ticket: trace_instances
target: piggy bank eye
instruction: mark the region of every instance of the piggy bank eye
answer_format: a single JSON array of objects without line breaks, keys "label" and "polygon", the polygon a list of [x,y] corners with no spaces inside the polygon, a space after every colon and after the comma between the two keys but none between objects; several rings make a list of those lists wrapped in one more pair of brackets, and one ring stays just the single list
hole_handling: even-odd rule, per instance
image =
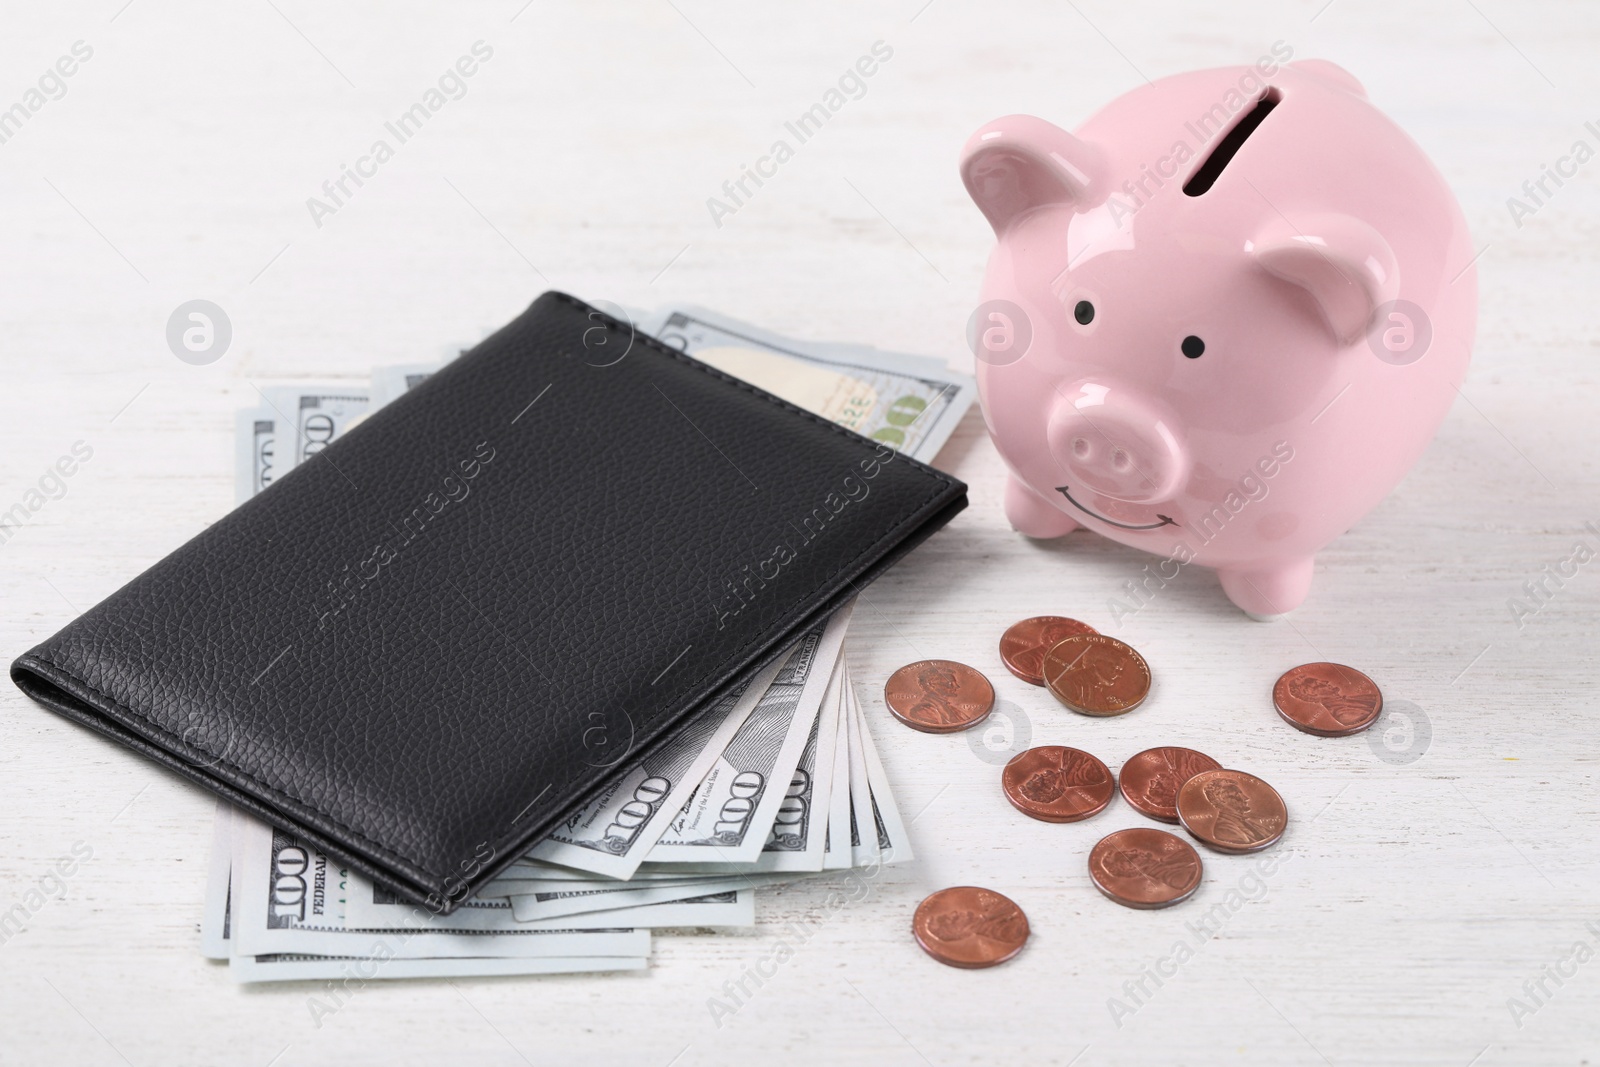
[{"label": "piggy bank eye", "polygon": [[1088,325],[1093,321],[1095,314],[1095,308],[1089,300],[1079,300],[1074,307],[1073,314],[1076,321],[1081,325]]},{"label": "piggy bank eye", "polygon": [[1197,359],[1204,353],[1205,345],[1202,339],[1194,335],[1188,335],[1181,343],[1181,350],[1184,356],[1191,359]]}]

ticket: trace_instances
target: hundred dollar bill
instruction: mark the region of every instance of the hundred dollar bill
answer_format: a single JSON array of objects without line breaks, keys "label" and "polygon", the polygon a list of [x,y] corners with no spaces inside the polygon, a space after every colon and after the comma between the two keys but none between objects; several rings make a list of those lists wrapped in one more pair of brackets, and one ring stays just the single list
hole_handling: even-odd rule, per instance
[{"label": "hundred dollar bill", "polygon": [[762,850],[753,863],[735,864],[717,860],[695,863],[670,863],[660,869],[679,871],[693,871],[708,876],[720,873],[812,872],[822,870],[828,818],[827,797],[831,797],[833,760],[844,697],[844,672],[842,655],[830,676],[827,693]]},{"label": "hundred dollar bill", "polygon": [[[233,957],[230,961],[230,976],[242,984],[281,981],[329,980],[347,988],[377,980],[602,972],[646,969],[648,962],[644,957],[450,958],[397,958],[385,955],[380,947],[373,956],[317,956],[298,954],[275,954],[250,957]],[[316,1018],[321,1001],[313,1001],[312,1013]]]},{"label": "hundred dollar bill", "polygon": [[866,729],[858,704],[851,697],[852,690],[847,686],[847,715],[850,733],[850,779],[852,867],[873,866],[879,859],[877,836],[869,831],[874,823],[864,744]]},{"label": "hundred dollar bill", "polygon": [[235,477],[236,503],[242,503],[267,487],[280,470],[277,448],[277,428],[280,417],[268,408],[237,411],[235,429]]},{"label": "hundred dollar bill", "polygon": [[[608,879],[605,875],[520,858],[511,864],[499,875],[485,885],[480,895],[492,887],[499,887],[502,883],[516,881],[574,881],[585,882]],[[688,876],[681,873],[641,870],[634,873],[630,881],[663,879],[670,880],[682,880]]]},{"label": "hundred dollar bill", "polygon": [[705,888],[684,888],[679,895],[663,898],[686,907],[670,908],[660,901],[631,906],[625,901],[617,908],[574,911],[554,918],[518,919],[511,900],[475,898],[465,901],[450,915],[438,915],[398,899],[394,894],[355,874],[349,880],[345,920],[352,926],[377,929],[407,928],[492,933],[521,930],[649,928],[658,926],[703,925],[732,926],[753,924],[753,887],[746,887],[708,896]]},{"label": "hundred dollar bill", "polygon": [[236,413],[236,502],[241,503],[270,485],[274,475],[284,473],[348,430],[366,416],[422,382],[444,364],[391,365],[375,367],[369,385],[357,381],[285,384],[263,388],[261,407]]},{"label": "hundred dollar bill", "polygon": [[[219,801],[217,806],[202,934],[203,951],[207,957],[230,960],[230,976],[243,983],[322,979],[362,982],[383,979],[597,972],[645,969],[648,961],[642,957],[471,957],[404,959],[393,956],[389,942],[381,934],[375,937],[371,956],[325,956],[293,954],[230,957],[228,932],[229,890],[231,875],[231,806]],[[580,915],[556,921],[570,927],[615,925],[616,916],[601,913],[603,920],[591,915]],[[661,926],[682,916],[656,913],[651,916]],[[508,904],[500,921],[514,923]],[[625,914],[636,917],[652,909],[634,909]],[[748,909],[753,924],[753,898]]]},{"label": "hundred dollar bill", "polygon": [[796,650],[712,768],[647,856],[650,863],[753,863],[757,858],[785,796],[784,786],[790,781],[808,740],[849,621],[849,606],[839,610],[826,624],[805,634]]},{"label": "hundred dollar bill", "polygon": [[842,699],[840,703],[827,822],[827,835],[825,845],[824,870],[848,869],[853,863],[852,845],[854,836],[851,819],[850,796],[850,724],[851,712],[848,701]]},{"label": "hundred dollar bill", "polygon": [[476,899],[498,899],[512,896],[569,891],[578,888],[613,888],[657,886],[694,886],[706,880],[704,874],[678,873],[668,877],[655,877],[638,873],[627,881],[615,880],[596,875],[586,879],[498,878],[488,883],[474,895]]},{"label": "hundred dollar bill", "polygon": [[757,871],[822,871],[828,819],[827,799],[831,792],[833,760],[843,699],[844,658],[841,654],[830,679],[828,693],[791,782],[790,788],[756,864]]},{"label": "hundred dollar bill", "polygon": [[[886,351],[865,346],[790,339],[706,309],[686,306],[633,316],[639,328],[724,371],[771,391],[807,409],[925,461],[932,459],[976,397],[975,382],[933,358]],[[270,483],[268,466],[280,474],[315,454],[367,415],[420,383],[443,366],[443,362],[376,366],[368,383],[337,381],[276,385],[265,388],[259,415],[235,427],[240,466],[253,454],[260,470],[235,477],[240,502]],[[272,440],[277,454],[264,463],[258,446]],[[448,346],[451,360],[469,346]]]},{"label": "hundred dollar bill", "polygon": [[[374,931],[407,927],[434,929],[465,929],[491,933],[504,930],[545,929],[614,929],[625,925],[636,929],[658,926],[697,925],[753,925],[753,888],[741,891],[741,899],[718,899],[716,908],[700,907],[693,922],[685,921],[691,910],[658,906],[576,914],[562,918],[523,923],[515,919],[509,902],[470,900],[449,916],[441,916],[405,902],[356,874],[346,875],[346,925]],[[228,959],[231,955],[227,928],[232,855],[230,825],[233,809],[219,800],[214,825],[213,848],[202,932],[203,953],[209,958]],[[509,971],[495,967],[458,973],[554,973],[549,971]],[[297,970],[273,967],[266,972],[284,980]],[[584,966],[565,969],[587,970],[604,969],[599,961],[578,961]],[[263,956],[243,959],[274,962],[285,957]],[[377,951],[386,956],[390,950],[386,944]],[[408,972],[387,977],[416,976]]]},{"label": "hundred dollar bill", "polygon": [[276,451],[284,470],[291,469],[319,453],[367,414],[371,406],[370,388],[367,383],[346,382],[270,386],[262,390],[267,408],[277,416],[279,430]]},{"label": "hundred dollar bill", "polygon": [[230,828],[232,806],[219,799],[216,804],[205,900],[201,926],[201,946],[203,956],[212,959],[227,959],[229,955],[229,892],[232,854]]},{"label": "hundred dollar bill", "polygon": [[361,928],[347,920],[346,895],[350,874],[318,849],[235,811],[229,824],[232,841],[230,948],[234,956],[289,954],[417,957],[646,956],[650,950],[648,930],[612,929],[579,932],[507,928],[492,932],[399,928]]},{"label": "hundred dollar bill", "polygon": [[[648,928],[686,926],[754,927],[754,887],[743,886],[739,888],[725,888],[709,893],[647,903],[624,904],[615,908],[600,908],[597,902],[579,899],[565,900],[557,904],[542,902],[538,896],[517,896],[509,901],[519,918],[535,925],[556,924],[608,923]],[[552,908],[560,914],[547,915]]]},{"label": "hundred dollar bill", "polygon": [[883,766],[854,689],[847,674],[845,685],[847,698],[854,708],[860,726],[868,777],[870,806],[872,819],[864,831],[875,836],[880,862],[887,864],[903,862],[913,858],[908,832],[895,801]]},{"label": "hundred dollar bill", "polygon": [[[564,922],[589,913],[601,916],[624,915],[645,907],[692,900],[707,903],[734,899],[728,895],[751,891],[756,886],[744,877],[731,876],[718,879],[708,879],[695,886],[607,886],[603,888],[523,895],[510,898],[510,903],[519,920],[526,922],[554,920]],[[713,914],[709,909],[704,909],[705,914]]]},{"label": "hundred dollar bill", "polygon": [[646,332],[708,364],[874,440],[881,441],[919,460],[930,461],[950,436],[976,396],[976,382],[929,359],[856,346],[813,343],[786,338],[704,309],[685,306],[659,312],[645,321]]},{"label": "hundred dollar bill", "polygon": [[659,747],[527,854],[530,858],[565,865],[619,879],[629,879],[664,832],[673,816],[680,811],[786,664],[789,656],[783,656],[744,685],[727,694],[710,710],[691,722],[680,734]]}]

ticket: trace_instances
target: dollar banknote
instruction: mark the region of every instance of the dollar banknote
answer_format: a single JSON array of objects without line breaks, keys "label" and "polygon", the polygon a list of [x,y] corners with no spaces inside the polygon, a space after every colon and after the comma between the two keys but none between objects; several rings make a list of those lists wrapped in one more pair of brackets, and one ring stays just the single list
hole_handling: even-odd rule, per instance
[{"label": "dollar banknote", "polygon": [[[685,908],[676,910],[675,915],[697,915],[692,925],[753,925],[753,909],[748,923],[740,923],[746,905],[739,902],[743,893],[752,910],[754,884],[742,878],[708,879],[698,886],[639,887],[617,886],[515,896],[509,899],[516,918],[526,923],[547,922],[566,924],[588,917],[601,921],[622,922],[637,914],[668,914],[665,905],[682,904]],[[682,925],[675,922],[653,922],[649,925]]]},{"label": "dollar banknote", "polygon": [[[510,883],[530,881],[540,882],[605,880],[609,877],[592,872],[554,865],[520,856],[500,874],[484,886],[485,891]],[[628,881],[673,880],[683,880],[691,876],[678,872],[642,869],[635,872]]]},{"label": "dollar banknote", "polygon": [[827,818],[828,827],[825,845],[824,870],[848,869],[853,863],[852,847],[854,835],[852,826],[850,800],[850,705],[843,697],[843,682],[841,678],[841,697],[835,745],[834,760]]},{"label": "dollar banknote", "polygon": [[828,691],[786,795],[756,864],[757,871],[821,871],[823,867],[828,821],[827,799],[831,794],[833,766],[843,700],[844,660],[841,655],[829,680]]},{"label": "dollar banknote", "polygon": [[827,852],[827,823],[829,819],[829,802],[834,792],[834,753],[840,743],[840,717],[845,706],[845,658],[842,653],[834,667],[834,676],[829,681],[829,698],[823,705],[814,736],[816,740],[802,757],[789,790],[789,799],[779,812],[757,862],[757,870],[822,870],[822,861]]},{"label": "dollar banknote", "polygon": [[847,716],[850,734],[851,820],[852,866],[863,867],[876,864],[879,859],[877,837],[868,830],[874,823],[864,744],[865,727],[856,702],[847,691]]},{"label": "dollar banknote", "polygon": [[371,408],[371,390],[367,383],[343,382],[270,386],[260,390],[267,409],[276,415],[278,432],[276,452],[283,469],[291,469],[321,452],[363,418]]},{"label": "dollar banknote", "polygon": [[644,321],[645,332],[705,363],[774,394],[802,408],[920,460],[930,461],[946,442],[976,397],[976,382],[930,359],[857,346],[807,342],[783,337],[704,309],[685,306],[656,312]]},{"label": "dollar banknote", "polygon": [[387,979],[591,973],[646,969],[648,961],[646,957],[542,958],[399,958],[383,956],[317,956],[297,954],[272,954],[252,957],[233,957],[230,961],[230,977],[241,983],[320,980],[339,982],[357,988],[366,982]]},{"label": "dollar banknote", "polygon": [[[399,930],[464,931],[484,935],[533,930],[614,930],[674,926],[748,926],[754,924],[753,885],[707,896],[705,888],[683,891],[681,900],[606,910],[566,909],[568,914],[552,919],[517,920],[508,901],[469,900],[451,915],[440,915],[398,899],[394,894],[353,873],[343,871],[344,927],[371,937],[367,955],[295,953],[235,954],[228,928],[232,850],[231,839],[232,808],[219,801],[215,818],[206,907],[202,924],[202,943],[205,956],[235,961],[233,977],[242,981],[270,981],[344,973],[334,966],[278,966],[291,960],[311,962],[345,959],[366,961],[361,970],[369,978],[393,978],[447,975],[549,973],[629,969],[642,965],[643,956],[550,957],[550,966],[522,967],[514,963],[520,957],[500,955],[461,956],[447,967],[372,968],[371,964],[392,958]],[[416,957],[418,964],[431,963],[434,958]],[[289,897],[295,895],[291,868]],[[251,819],[240,814],[241,827]]]},{"label": "dollar banknote", "polygon": [[840,610],[823,626],[808,632],[684,807],[672,821],[646,859],[652,863],[715,863],[747,864],[756,861],[786,795],[782,784],[790,782],[807,743],[849,622],[849,607]]},{"label": "dollar banknote", "polygon": [[230,832],[232,807],[219,799],[215,807],[211,848],[209,857],[206,892],[201,924],[201,943],[202,955],[210,959],[226,959],[230,956],[229,939],[229,907],[232,853]]},{"label": "dollar banknote", "polygon": [[[631,313],[637,327],[713,366],[923,461],[932,460],[977,396],[972,378],[950,370],[939,360],[862,346],[791,339],[702,308],[685,306],[646,313]],[[369,378],[270,385],[261,389],[261,403],[252,412],[240,412],[236,426],[236,498],[241,502],[260,491],[274,478],[325,448],[369,414],[425,380],[445,364],[441,362],[377,366]],[[450,359],[470,346],[449,345]]]},{"label": "dollar banknote", "polygon": [[[580,906],[554,910],[554,916],[517,916],[514,906],[515,899],[476,898],[465,901],[449,915],[438,915],[397,898],[393,893],[355,874],[349,878],[345,921],[353,927],[379,929],[401,928],[489,933],[524,930],[647,928],[684,925],[725,926],[754,925],[753,886],[682,888],[644,900],[613,898],[594,907]],[[570,889],[559,893],[562,898],[586,895]]]},{"label": "dollar banknote", "polygon": [[235,811],[228,826],[232,844],[229,938],[231,956],[258,956],[284,953],[319,955],[389,956],[409,958],[450,956],[479,957],[556,956],[567,957],[648,956],[649,931],[623,928],[581,931],[530,929],[519,923],[494,931],[446,930],[410,927],[364,928],[347,920],[347,892],[352,874],[318,849]]},{"label": "dollar banknote", "polygon": [[236,503],[242,503],[267,487],[279,472],[277,449],[277,429],[279,416],[269,409],[262,408],[245,410],[236,413],[235,461],[235,491]]},{"label": "dollar banknote", "polygon": [[558,892],[580,886],[634,887],[672,885],[692,885],[704,880],[704,876],[696,873],[673,872],[669,873],[637,872],[628,880],[618,880],[587,872],[573,872],[574,878],[530,878],[500,877],[489,882],[474,895],[478,898],[504,898],[517,895]]},{"label": "dollar banknote", "polygon": [[557,918],[559,922],[588,913],[602,912],[608,915],[632,914],[624,909],[719,895],[734,891],[743,892],[792,881],[801,876],[793,873],[749,873],[728,868],[716,872],[698,875],[690,882],[636,882],[595,881],[584,884],[569,884],[563,888],[552,887],[534,894],[521,894],[510,899],[514,905],[521,901],[523,915],[538,918]]},{"label": "dollar banknote", "polygon": [[[677,927],[720,927],[727,928],[750,927],[755,926],[754,887],[747,887],[677,900],[587,912],[574,912],[542,921],[565,924],[608,921],[646,928]],[[538,923],[537,913],[525,914],[529,897],[515,897],[511,902],[520,919]]]},{"label": "dollar banknote", "polygon": [[590,871],[619,879],[629,878],[661,836],[674,814],[681,810],[788,661],[787,654],[727,695],[678,734],[627,770],[624,775],[527,854],[530,858]]},{"label": "dollar banknote", "polygon": [[913,858],[908,831],[894,798],[887,776],[854,689],[846,674],[846,699],[854,709],[862,739],[868,779],[869,803],[872,819],[865,831],[874,836],[880,863],[888,864],[904,862]]},{"label": "dollar banknote", "polygon": [[[243,983],[321,979],[365,981],[407,978],[602,972],[643,969],[648,963],[646,956],[454,956],[405,958],[393,954],[395,927],[418,924],[417,915],[436,924],[449,921],[491,934],[509,928],[613,929],[623,916],[647,920],[639,925],[686,925],[686,908],[642,908],[572,916],[552,921],[518,923],[507,901],[490,910],[475,903],[447,917],[423,913],[423,909],[394,901],[383,914],[366,916],[358,923],[347,913],[346,926],[358,926],[373,937],[365,955],[293,953],[235,954],[229,935],[233,808],[219,801],[216,809],[206,902],[202,923],[202,948],[207,957],[228,960],[231,978]],[[746,888],[732,905],[719,901],[716,917],[721,925],[753,924],[753,890]],[[347,884],[363,881],[358,876],[346,875]],[[346,901],[362,898],[359,887]],[[379,895],[366,883],[368,898]]]},{"label": "dollar banknote", "polygon": [[822,870],[829,815],[826,798],[831,798],[833,769],[844,696],[844,666],[842,656],[831,674],[824,699],[801,756],[760,853],[753,863],[733,863],[718,859],[696,862],[676,862],[660,865],[661,870],[692,871],[706,877],[721,872],[762,873],[775,872],[812,872]]}]

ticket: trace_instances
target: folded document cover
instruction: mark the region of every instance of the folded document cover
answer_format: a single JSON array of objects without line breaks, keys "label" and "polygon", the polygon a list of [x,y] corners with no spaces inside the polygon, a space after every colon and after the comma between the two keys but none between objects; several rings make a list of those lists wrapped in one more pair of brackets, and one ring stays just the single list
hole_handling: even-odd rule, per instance
[{"label": "folded document cover", "polygon": [[565,295],[548,292],[509,325],[280,479],[12,664],[13,681],[42,705],[104,733],[337,856],[397,894],[447,912],[591,797],[625,763],[672,736],[966,505],[964,484],[685,356]]}]

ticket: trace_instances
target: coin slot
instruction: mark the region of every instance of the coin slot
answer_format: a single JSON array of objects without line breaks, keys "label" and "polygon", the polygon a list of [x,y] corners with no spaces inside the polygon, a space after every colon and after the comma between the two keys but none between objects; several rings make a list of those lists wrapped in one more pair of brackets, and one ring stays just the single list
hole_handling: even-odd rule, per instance
[{"label": "coin slot", "polygon": [[1199,196],[1209,190],[1224,169],[1243,145],[1280,101],[1281,95],[1275,87],[1269,87],[1258,99],[1254,106],[1227,132],[1211,153],[1183,186],[1184,193],[1189,196]]}]

